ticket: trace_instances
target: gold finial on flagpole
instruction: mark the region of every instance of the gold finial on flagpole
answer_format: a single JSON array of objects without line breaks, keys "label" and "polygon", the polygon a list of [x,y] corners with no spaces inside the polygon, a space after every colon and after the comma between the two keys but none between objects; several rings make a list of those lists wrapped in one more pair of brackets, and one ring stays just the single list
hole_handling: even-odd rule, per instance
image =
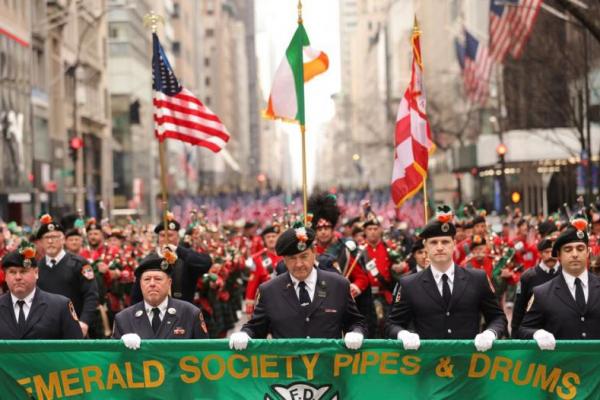
[{"label": "gold finial on flagpole", "polygon": [[298,24],[303,24],[302,11],[302,4],[301,0],[298,0],[298,7],[297,5],[298,11]]},{"label": "gold finial on flagpole", "polygon": [[149,11],[151,12],[143,17],[143,22],[145,27],[150,27],[152,33],[156,33],[158,28],[159,23],[163,23],[164,25],[164,18],[153,11]]},{"label": "gold finial on flagpole", "polygon": [[416,14],[414,15],[414,19],[413,32],[417,33],[418,31],[420,34],[420,31]]}]

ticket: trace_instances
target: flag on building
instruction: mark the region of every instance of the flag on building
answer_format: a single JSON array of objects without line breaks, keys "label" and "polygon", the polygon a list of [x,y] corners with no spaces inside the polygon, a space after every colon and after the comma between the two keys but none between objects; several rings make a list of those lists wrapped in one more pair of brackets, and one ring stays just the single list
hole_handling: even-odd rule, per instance
[{"label": "flag on building", "polygon": [[542,4],[542,0],[490,0],[489,43],[490,55],[497,63],[503,63],[509,51],[513,58],[517,59],[521,55],[534,24]]},{"label": "flag on building", "polygon": [[218,117],[188,90],[180,84],[174,73],[156,34],[153,32],[153,55],[152,59],[153,75],[153,110],[155,126],[155,135],[159,141],[170,138],[205,147],[215,152],[220,151],[229,140],[230,136],[227,130]]},{"label": "flag on building", "polygon": [[285,57],[276,71],[267,107],[263,114],[265,118],[278,119],[290,122],[297,122],[304,127],[305,121],[304,84],[317,75],[324,72],[328,69],[329,61],[325,53],[311,48],[308,36],[302,24],[298,24],[296,31],[286,51]]},{"label": "flag on building", "polygon": [[488,98],[491,73],[494,63],[488,52],[487,45],[465,29],[463,40],[456,39],[455,43],[457,58],[463,74],[463,78],[466,96],[472,103],[484,104]]},{"label": "flag on building", "polygon": [[395,148],[391,190],[392,199],[397,207],[420,190],[427,175],[429,154],[435,149],[431,137],[431,132],[426,113],[426,101],[422,79],[423,68],[420,47],[419,32],[416,22],[411,39],[413,55],[410,83],[400,103],[398,111],[395,132]]}]

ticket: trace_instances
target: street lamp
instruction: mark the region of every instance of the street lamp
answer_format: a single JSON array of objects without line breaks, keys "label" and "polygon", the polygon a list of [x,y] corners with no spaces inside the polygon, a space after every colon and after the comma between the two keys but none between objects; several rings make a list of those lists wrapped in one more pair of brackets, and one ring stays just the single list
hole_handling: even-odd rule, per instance
[{"label": "street lamp", "polygon": [[499,202],[497,209],[500,213],[504,209],[506,194],[506,186],[505,166],[506,168],[505,156],[508,150],[507,146],[504,143],[503,137],[503,133],[500,124],[500,122],[496,116],[493,115],[488,118],[494,130],[498,135],[500,144],[496,148],[496,152],[498,156],[498,160],[500,169],[500,174],[498,178],[497,174],[495,179],[499,179],[498,184],[498,194],[497,194]]}]

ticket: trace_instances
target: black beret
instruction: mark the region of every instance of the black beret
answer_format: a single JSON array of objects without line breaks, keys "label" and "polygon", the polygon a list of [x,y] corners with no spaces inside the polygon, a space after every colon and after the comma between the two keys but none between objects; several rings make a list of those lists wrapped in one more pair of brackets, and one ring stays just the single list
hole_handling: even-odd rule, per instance
[{"label": "black beret", "polygon": [[376,216],[373,215],[363,223],[363,228],[365,228],[369,226],[380,226],[381,224],[379,220]]},{"label": "black beret", "polygon": [[553,246],[553,241],[550,239],[544,239],[540,241],[537,246],[537,250],[541,252],[542,251],[547,249],[551,249]]},{"label": "black beret", "polygon": [[277,255],[282,256],[291,256],[302,252],[311,246],[315,236],[315,232],[309,228],[290,228],[281,234],[277,240],[275,248]]},{"label": "black beret", "polygon": [[95,218],[91,218],[87,221],[86,226],[86,231],[89,232],[93,230],[98,230],[102,231],[101,225],[97,223],[96,219]]},{"label": "black beret", "polygon": [[417,237],[413,243],[412,247],[411,248],[411,253],[416,253],[416,252],[421,250],[424,249],[424,241],[422,238],[418,237]]},{"label": "black beret", "polygon": [[262,230],[261,235],[261,236],[265,237],[264,236],[270,233],[273,233],[278,234],[280,231],[280,229],[278,225],[269,225]]},{"label": "black beret", "polygon": [[143,259],[138,266],[135,271],[135,275],[139,280],[142,274],[146,271],[155,270],[164,272],[170,276],[172,272],[173,265],[168,263],[166,259],[160,257],[156,254],[150,254]]},{"label": "black beret", "polygon": [[[172,231],[179,231],[180,229],[180,223],[173,219],[167,222],[168,225],[168,229]],[[164,221],[162,221],[157,225],[155,226],[154,231],[157,234],[162,231],[164,230]]]},{"label": "black beret", "polygon": [[446,236],[451,236],[453,239],[456,234],[456,228],[452,221],[453,217],[452,210],[447,206],[441,206],[437,209],[435,218],[434,218],[427,223],[419,235],[421,238],[426,239],[433,237]]},{"label": "black beret", "polygon": [[3,257],[1,262],[2,268],[6,269],[10,267],[37,267],[35,256],[35,250],[32,246],[30,251],[33,253],[30,253],[31,257],[27,259],[22,252],[23,251],[16,250],[7,254],[7,255]]},{"label": "black beret", "polygon": [[543,237],[547,236],[554,232],[558,230],[555,222],[548,220],[547,221],[541,222],[538,226],[538,230],[539,234]]},{"label": "black beret", "polygon": [[65,237],[75,236],[79,236],[81,237],[82,235],[79,229],[75,228],[71,228],[65,232]]},{"label": "black beret", "polygon": [[58,231],[63,232],[63,228],[59,224],[54,221],[50,215],[46,214],[40,218],[41,225],[37,232],[36,237],[37,239],[41,239],[46,233],[54,231]]},{"label": "black beret", "polygon": [[473,226],[482,223],[486,223],[486,220],[484,215],[478,215],[473,218],[472,223]]},{"label": "black beret", "polygon": [[561,248],[565,245],[571,243],[578,242],[582,242],[588,245],[588,236],[586,230],[579,230],[572,226],[570,226],[562,232],[558,237],[554,243],[552,250],[552,257],[558,257],[558,253]]}]

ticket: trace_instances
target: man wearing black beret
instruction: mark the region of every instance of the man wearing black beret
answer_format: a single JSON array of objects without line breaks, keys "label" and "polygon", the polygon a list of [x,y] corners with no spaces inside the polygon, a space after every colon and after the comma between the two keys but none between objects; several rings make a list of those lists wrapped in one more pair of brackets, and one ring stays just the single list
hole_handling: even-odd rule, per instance
[{"label": "man wearing black beret", "polygon": [[[155,227],[154,231],[158,236],[158,244],[154,252],[149,253],[146,257],[162,257],[165,249],[169,248],[173,252],[177,253],[177,261],[173,266],[171,294],[173,298],[191,302],[192,304],[199,277],[208,272],[212,264],[212,259],[208,254],[200,253],[188,248],[183,247],[179,243],[179,234],[180,224],[175,219],[172,213],[167,212],[167,226],[165,230],[164,220]],[[139,280],[136,281],[132,289],[132,304],[141,301],[142,297],[140,289]]]},{"label": "man wearing black beret", "polygon": [[600,338],[600,279],[587,271],[589,253],[587,227],[587,222],[584,216],[576,215],[571,223],[558,237],[552,246],[552,255],[558,258],[562,269],[556,278],[534,288],[533,293],[527,306],[527,310],[519,329],[518,334],[521,339],[535,339],[541,350],[553,350],[557,339],[561,340],[586,339],[591,340]]},{"label": "man wearing black beret", "polygon": [[77,255],[66,252],[64,248],[65,238],[62,227],[49,215],[45,214],[40,218],[41,225],[37,233],[37,239],[41,239],[45,255],[38,264],[39,274],[38,287],[48,292],[63,295],[72,301],[79,319],[83,335],[87,336],[89,330],[95,320],[99,297],[97,285],[93,269],[87,260]]},{"label": "man wearing black beret", "polygon": [[[386,334],[389,338],[401,340],[405,350],[418,349],[420,345],[420,338],[429,339],[474,339],[477,350],[485,351],[491,348],[495,339],[499,338],[506,331],[507,321],[494,293],[492,285],[484,271],[473,269],[466,269],[455,266],[452,257],[455,246],[454,236],[457,230],[452,222],[453,214],[449,207],[443,206],[438,208],[435,218],[427,224],[420,234],[431,262],[430,267],[418,273],[401,278],[392,309],[386,323]],[[485,330],[480,334],[481,314],[485,321]],[[407,330],[413,325],[415,332]]]},{"label": "man wearing black beret", "polygon": [[165,250],[163,258],[153,255],[145,258],[135,271],[136,279],[140,282],[143,300],[123,310],[116,315],[113,328],[112,339],[121,339],[126,347],[134,350],[140,347],[142,339],[203,339],[208,338],[206,325],[200,309],[188,302],[175,299],[169,296],[173,267],[177,260],[177,255],[169,250]]},{"label": "man wearing black beret", "polygon": [[532,294],[533,288],[545,283],[554,278],[562,271],[558,262],[557,258],[552,255],[553,240],[549,238],[545,238],[538,243],[537,248],[541,256],[541,260],[535,268],[531,268],[525,271],[521,276],[516,291],[516,298],[514,306],[513,316],[511,322],[511,332],[513,337],[517,336],[518,329],[521,322],[526,311],[527,305]]},{"label": "man wearing black beret", "polygon": [[73,304],[69,299],[61,295],[46,292],[37,287],[38,271],[35,257],[36,253],[34,246],[24,242],[18,250],[7,254],[3,259],[2,268],[4,269],[9,293],[0,296],[0,339],[16,340],[21,339],[82,339],[83,336]]},{"label": "man wearing black beret", "polygon": [[349,281],[340,275],[335,273],[321,270],[315,267],[315,252],[313,245],[315,234],[312,229],[298,226],[283,232],[276,242],[276,252],[283,258],[288,271],[260,285],[252,318],[242,328],[241,332],[234,333],[230,338],[230,348],[238,350],[244,350],[251,338],[265,338],[270,334],[275,338],[330,338],[335,339],[343,337],[347,348],[360,349],[366,330],[364,318],[359,312],[350,292]]}]

